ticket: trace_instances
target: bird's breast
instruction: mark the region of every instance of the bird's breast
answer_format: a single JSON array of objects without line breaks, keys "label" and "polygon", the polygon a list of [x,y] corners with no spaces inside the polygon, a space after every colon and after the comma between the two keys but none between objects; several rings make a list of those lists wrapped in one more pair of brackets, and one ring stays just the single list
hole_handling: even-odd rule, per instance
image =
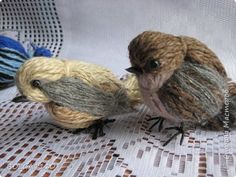
[{"label": "bird's breast", "polygon": [[157,93],[155,92],[151,92],[148,90],[141,88],[140,87],[140,91],[141,91],[144,103],[150,108],[152,116],[158,116],[162,117],[171,121],[177,122],[181,122],[180,118],[177,117],[172,115],[172,114],[167,111],[159,97]]},{"label": "bird's breast", "polygon": [[180,122],[180,120],[178,117],[174,117],[172,114],[167,111],[159,97],[157,93],[158,93],[158,91],[169,77],[173,74],[173,71],[169,71],[171,72],[163,74],[159,73],[160,74],[145,73],[139,76],[138,75],[138,79],[140,91],[142,95],[144,103],[149,107],[154,117],[155,116],[159,116],[171,120],[169,121]]},{"label": "bird's breast", "polygon": [[57,123],[64,128],[69,128],[73,129],[82,128],[87,128],[93,124],[95,120],[96,120],[99,118],[84,112],[75,111],[67,107],[61,106],[54,103],[47,103],[49,104],[45,104],[45,108],[46,108],[48,112],[56,122]]}]

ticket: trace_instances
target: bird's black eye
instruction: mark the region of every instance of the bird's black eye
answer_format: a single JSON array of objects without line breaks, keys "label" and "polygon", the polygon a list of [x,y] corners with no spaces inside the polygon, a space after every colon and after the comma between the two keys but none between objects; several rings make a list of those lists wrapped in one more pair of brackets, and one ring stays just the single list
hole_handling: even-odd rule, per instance
[{"label": "bird's black eye", "polygon": [[150,58],[146,64],[145,66],[145,70],[148,72],[150,72],[150,71],[158,69],[160,66],[160,62],[158,60],[151,58]]},{"label": "bird's black eye", "polygon": [[32,80],[31,82],[31,86],[36,88],[40,88],[41,84],[42,83],[38,80]]},{"label": "bird's black eye", "polygon": [[159,67],[160,66],[160,62],[157,60],[151,60],[149,64],[150,69],[154,69]]}]

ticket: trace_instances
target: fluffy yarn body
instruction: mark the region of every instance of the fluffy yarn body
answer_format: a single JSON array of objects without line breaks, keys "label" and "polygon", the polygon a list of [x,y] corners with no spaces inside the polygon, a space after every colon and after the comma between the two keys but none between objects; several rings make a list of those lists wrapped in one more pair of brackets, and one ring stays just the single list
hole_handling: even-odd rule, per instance
[{"label": "fluffy yarn body", "polygon": [[[125,88],[122,82],[107,69],[103,67],[81,61],[61,60],[53,58],[51,59],[41,57],[37,57],[26,62],[24,64],[17,73],[17,78],[16,80],[18,88],[22,95],[25,95],[28,99],[32,101],[44,103],[47,110],[60,125],[67,128],[86,128],[93,124],[95,120],[101,119],[111,115],[123,113],[131,110],[133,98],[129,97],[127,93],[128,89]],[[32,81],[39,80],[41,83],[40,89],[32,86]]]},{"label": "fluffy yarn body", "polygon": [[[144,101],[150,108],[154,115],[160,116],[168,120],[176,122],[183,122],[193,124],[199,124],[203,126],[211,127],[215,130],[219,130],[223,128],[222,119],[225,96],[225,91],[229,90],[231,103],[230,106],[232,114],[236,109],[235,104],[235,85],[230,86],[224,67],[216,55],[204,44],[196,39],[185,36],[176,36],[159,32],[147,31],[139,35],[130,42],[129,47],[129,54],[132,67],[130,69],[136,73],[141,93]],[[236,119],[236,115],[230,117],[233,123]]]}]

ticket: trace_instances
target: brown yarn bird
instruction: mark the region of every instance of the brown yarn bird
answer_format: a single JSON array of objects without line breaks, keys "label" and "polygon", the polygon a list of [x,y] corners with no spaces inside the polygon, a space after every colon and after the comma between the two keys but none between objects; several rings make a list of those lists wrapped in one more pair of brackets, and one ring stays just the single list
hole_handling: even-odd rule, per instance
[{"label": "brown yarn bird", "polygon": [[163,120],[168,120],[174,122],[178,122],[182,125],[179,127],[168,127],[178,131],[162,145],[168,144],[177,135],[182,134],[180,144],[182,144],[184,132],[184,125],[198,125],[216,130],[223,130],[224,109],[226,92],[229,92],[231,102],[230,103],[231,113],[230,122],[235,122],[236,98],[236,87],[234,83],[230,82],[227,77],[226,72],[222,64],[214,52],[209,49],[206,45],[196,39],[185,36],[176,36],[159,32],[150,31],[146,31],[134,38],[130,43],[128,48],[130,61],[132,66],[126,70],[137,75],[139,86],[144,102],[157,117],[151,118],[150,120],[157,120],[150,129],[154,126],[159,123],[159,131],[162,127]]}]

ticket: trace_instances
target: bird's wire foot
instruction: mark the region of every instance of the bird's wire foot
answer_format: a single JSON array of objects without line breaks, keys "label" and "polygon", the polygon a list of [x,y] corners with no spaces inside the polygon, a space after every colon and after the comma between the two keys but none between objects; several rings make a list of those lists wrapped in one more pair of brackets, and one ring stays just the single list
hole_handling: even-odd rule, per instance
[{"label": "bird's wire foot", "polygon": [[105,135],[104,131],[103,130],[104,126],[108,126],[106,125],[115,121],[115,119],[106,119],[104,120],[97,120],[95,124],[93,124],[90,128],[94,130],[92,133],[92,137],[93,141],[95,139],[97,139],[97,137],[101,137]]},{"label": "bird's wire foot", "polygon": [[147,119],[147,121],[158,120],[156,122],[152,124],[152,126],[147,130],[151,131],[153,127],[157,125],[157,123],[158,125],[159,123],[158,128],[159,133],[162,129],[163,127],[164,118],[160,117],[154,117]]},{"label": "bird's wire foot", "polygon": [[168,127],[164,129],[167,130],[176,130],[177,132],[168,139],[163,145],[164,146],[165,146],[170,143],[171,139],[172,140],[180,134],[181,134],[180,145],[182,145],[184,137],[185,132],[183,128],[183,123],[181,123],[180,127]]},{"label": "bird's wire foot", "polygon": [[72,130],[71,134],[72,133],[73,134],[77,134],[81,133],[84,129],[85,128],[79,128]]}]

